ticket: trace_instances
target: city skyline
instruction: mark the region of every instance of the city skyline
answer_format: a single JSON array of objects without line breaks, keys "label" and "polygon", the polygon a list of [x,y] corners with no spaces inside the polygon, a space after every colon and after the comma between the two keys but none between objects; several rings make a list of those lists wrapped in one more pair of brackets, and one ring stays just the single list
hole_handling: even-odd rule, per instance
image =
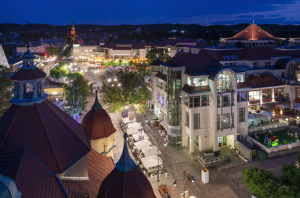
[{"label": "city skyline", "polygon": [[[216,0],[207,2],[190,0],[186,1],[183,5],[181,1],[173,1],[172,4],[155,0],[148,4],[146,2],[124,1],[117,1],[113,4],[117,6],[109,8],[110,4],[107,2],[100,2],[92,1],[88,4],[81,4],[79,1],[72,4],[65,2],[60,2],[56,0],[51,3],[37,1],[25,2],[17,0],[14,9],[17,15],[11,15],[9,12],[10,2],[3,2],[2,5],[3,10],[0,14],[0,23],[12,23],[25,24],[27,19],[31,23],[38,23],[60,25],[68,25],[72,19],[77,24],[94,24],[111,25],[130,24],[134,25],[145,24],[168,23],[196,24],[205,25],[211,25],[220,24],[222,25],[244,23],[252,23],[254,14],[255,24],[291,24],[295,25],[300,24],[300,19],[297,15],[297,9],[300,5],[300,1],[290,0],[283,2],[278,0],[274,1],[267,0],[262,2],[257,0],[253,1],[249,4],[242,2],[237,2],[233,0],[225,1]],[[29,16],[28,10],[34,11],[35,14]],[[47,9],[35,9],[39,7],[47,7]]]}]

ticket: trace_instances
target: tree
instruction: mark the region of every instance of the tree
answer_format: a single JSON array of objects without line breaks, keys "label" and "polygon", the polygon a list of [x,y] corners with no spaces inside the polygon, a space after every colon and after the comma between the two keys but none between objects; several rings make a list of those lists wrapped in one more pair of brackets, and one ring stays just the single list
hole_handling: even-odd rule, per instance
[{"label": "tree", "polygon": [[66,77],[68,74],[68,70],[66,69],[67,63],[65,62],[60,62],[59,65],[56,66],[50,70],[50,77],[57,79],[57,80],[63,77]]},{"label": "tree", "polygon": [[150,63],[153,62],[158,58],[163,61],[166,62],[171,58],[167,53],[165,49],[159,48],[160,49],[156,48],[151,50],[146,54],[147,61]]},{"label": "tree", "polygon": [[88,102],[86,100],[89,93],[89,87],[88,83],[84,78],[82,75],[74,74],[76,75],[70,76],[70,84],[64,84],[63,87],[66,97],[66,102],[64,105],[65,108],[67,113],[73,116],[77,116],[80,113],[85,110],[86,107]]},{"label": "tree", "polygon": [[71,52],[72,46],[70,46],[66,47],[66,48],[63,52],[63,56],[67,57],[71,56]]},{"label": "tree", "polygon": [[50,46],[46,48],[47,54],[47,56],[53,56],[58,55],[58,48],[57,48],[54,46]]},{"label": "tree", "polygon": [[269,198],[274,197],[278,190],[279,185],[279,180],[278,176],[271,173],[271,171],[262,169],[256,166],[252,166],[254,167],[244,169],[242,172],[244,181],[249,189],[250,189],[251,193],[256,195],[260,197],[261,198]]},{"label": "tree", "polygon": [[12,71],[10,69],[0,65],[0,116],[3,114],[10,105],[10,100],[12,99],[13,91],[13,85],[11,81],[10,80],[10,76],[12,75]]},{"label": "tree", "polygon": [[102,88],[100,92],[101,94],[101,99],[102,103],[108,106],[108,111],[110,112],[123,111],[127,105],[127,107],[134,107],[137,113],[144,112],[145,102],[152,99],[152,94],[148,89],[145,83],[144,79],[139,73],[132,71],[124,70],[126,71],[119,71],[117,74],[118,82],[103,82]]}]

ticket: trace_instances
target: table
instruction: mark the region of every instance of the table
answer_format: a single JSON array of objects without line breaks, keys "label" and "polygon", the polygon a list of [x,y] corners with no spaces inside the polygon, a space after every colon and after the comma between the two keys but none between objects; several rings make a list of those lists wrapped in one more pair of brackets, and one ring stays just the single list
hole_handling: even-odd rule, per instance
[{"label": "table", "polygon": [[147,156],[149,157],[145,157],[140,159],[142,163],[147,170],[148,172],[152,172],[157,171],[156,167],[161,166],[161,170],[163,167],[163,163],[160,157],[156,156]]},{"label": "table", "polygon": [[133,134],[133,138],[136,142],[139,141],[143,140],[147,140],[150,138],[147,136],[148,135],[144,133],[144,138],[143,139],[139,139],[140,133],[135,133],[137,134]]},{"label": "table", "polygon": [[148,140],[140,140],[142,141],[135,142],[134,145],[137,149],[137,150],[141,150],[147,147],[150,147],[152,144],[153,143]]}]

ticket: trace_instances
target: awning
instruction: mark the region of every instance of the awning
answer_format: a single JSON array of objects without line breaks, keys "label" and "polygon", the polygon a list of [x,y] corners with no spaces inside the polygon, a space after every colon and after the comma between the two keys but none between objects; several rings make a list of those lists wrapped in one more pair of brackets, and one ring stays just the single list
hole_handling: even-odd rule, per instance
[{"label": "awning", "polygon": [[140,140],[142,141],[135,142],[134,145],[137,149],[137,150],[141,150],[148,147],[152,146],[152,143],[148,140]]},{"label": "awning", "polygon": [[299,111],[300,111],[300,106],[296,106],[298,107],[294,107],[293,109]]},{"label": "awning", "polygon": [[157,154],[161,154],[161,153],[156,146],[152,146],[154,147],[148,147],[143,149],[142,152],[143,153],[145,157],[159,155]]},{"label": "awning", "polygon": [[160,125],[164,127],[166,131],[167,129],[167,119],[165,118],[164,120],[160,122]]},{"label": "awning", "polygon": [[280,104],[275,106],[279,107],[285,109],[285,108],[289,108],[289,104]]}]

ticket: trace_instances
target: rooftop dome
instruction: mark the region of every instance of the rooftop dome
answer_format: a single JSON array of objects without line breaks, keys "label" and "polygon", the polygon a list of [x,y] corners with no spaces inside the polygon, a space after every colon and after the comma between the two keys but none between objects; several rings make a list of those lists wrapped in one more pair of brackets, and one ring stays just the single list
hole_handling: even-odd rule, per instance
[{"label": "rooftop dome", "polygon": [[112,135],[116,130],[113,125],[110,117],[108,114],[102,107],[98,100],[97,94],[96,90],[96,95],[95,102],[91,109],[84,117],[82,122],[82,126],[85,127],[89,138],[89,140],[95,140],[99,139],[106,138]]},{"label": "rooftop dome", "polygon": [[100,187],[99,192],[97,198],[155,198],[154,192],[150,183],[142,171],[134,162],[130,157],[127,146],[127,135],[125,132],[124,137],[124,145],[122,154],[120,159],[117,163],[116,166],[110,174],[105,178]]},{"label": "rooftop dome", "polygon": [[3,198],[20,198],[22,193],[18,191],[18,190],[15,183],[11,178],[7,177],[4,176],[0,174],[0,197]]}]

